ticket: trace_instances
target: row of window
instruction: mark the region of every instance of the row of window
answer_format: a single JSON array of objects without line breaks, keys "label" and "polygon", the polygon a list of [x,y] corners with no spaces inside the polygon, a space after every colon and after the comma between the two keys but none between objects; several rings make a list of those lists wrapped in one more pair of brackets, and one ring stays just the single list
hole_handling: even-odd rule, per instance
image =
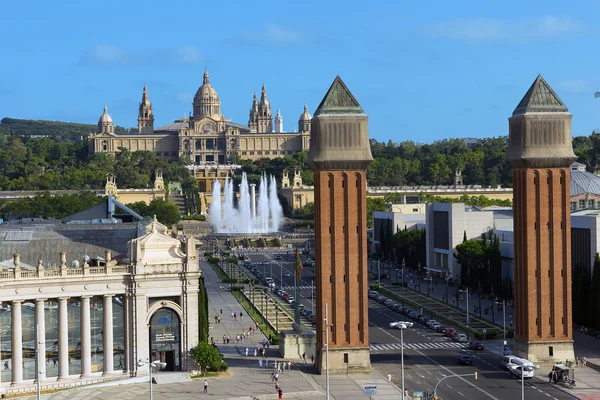
[{"label": "row of window", "polygon": [[[285,155],[286,151],[255,151],[257,152],[251,151],[247,152],[242,150],[241,154],[244,155],[256,155],[264,155]],[[295,152],[287,150],[287,154],[287,155],[291,155]]]},{"label": "row of window", "polygon": [[177,157],[178,155],[178,153],[176,152],[170,152],[172,153],[166,152],[162,153],[160,152],[156,152],[156,156],[159,157],[169,157],[169,156],[173,157]]},{"label": "row of window", "polygon": [[[584,199],[580,199],[578,203],[574,201],[570,202],[570,210],[573,211],[579,210],[586,209],[586,200]],[[595,209],[595,200],[590,198],[587,202],[587,209]]]}]

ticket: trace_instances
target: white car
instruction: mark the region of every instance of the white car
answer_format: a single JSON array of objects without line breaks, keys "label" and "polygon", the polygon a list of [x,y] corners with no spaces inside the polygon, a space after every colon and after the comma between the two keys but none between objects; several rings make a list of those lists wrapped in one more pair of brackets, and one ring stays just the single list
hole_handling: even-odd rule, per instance
[{"label": "white car", "polygon": [[395,322],[391,322],[389,325],[390,328],[396,328],[401,329],[402,326],[411,327],[413,326],[413,322],[407,321],[397,321]]}]

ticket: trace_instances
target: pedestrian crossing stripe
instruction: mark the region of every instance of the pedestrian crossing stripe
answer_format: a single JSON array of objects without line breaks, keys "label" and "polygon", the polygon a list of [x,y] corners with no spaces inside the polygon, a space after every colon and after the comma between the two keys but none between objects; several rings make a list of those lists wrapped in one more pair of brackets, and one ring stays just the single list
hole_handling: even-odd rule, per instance
[{"label": "pedestrian crossing stripe", "polygon": [[[429,343],[404,343],[404,349],[419,350],[435,349],[452,348],[465,348],[465,343],[449,342],[431,342]],[[398,351],[402,349],[402,343],[393,343],[391,344],[370,344],[370,351]]]},{"label": "pedestrian crossing stripe", "polygon": [[[314,285],[313,287],[309,286],[297,286],[296,289],[303,290],[309,290],[312,288],[314,288],[316,291],[316,287]],[[282,287],[282,289],[287,291],[288,290],[293,290],[294,288],[294,286],[286,286]]]}]

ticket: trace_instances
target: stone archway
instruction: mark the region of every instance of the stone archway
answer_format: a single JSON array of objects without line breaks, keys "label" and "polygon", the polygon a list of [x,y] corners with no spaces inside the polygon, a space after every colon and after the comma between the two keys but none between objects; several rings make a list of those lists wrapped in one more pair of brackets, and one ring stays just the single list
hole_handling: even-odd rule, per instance
[{"label": "stone archway", "polygon": [[150,347],[149,352],[151,361],[157,360],[168,363],[164,370],[171,371],[180,371],[182,367],[182,320],[180,310],[169,305],[164,305],[159,303],[160,307],[156,307],[149,315],[148,328],[149,326],[149,341]]}]

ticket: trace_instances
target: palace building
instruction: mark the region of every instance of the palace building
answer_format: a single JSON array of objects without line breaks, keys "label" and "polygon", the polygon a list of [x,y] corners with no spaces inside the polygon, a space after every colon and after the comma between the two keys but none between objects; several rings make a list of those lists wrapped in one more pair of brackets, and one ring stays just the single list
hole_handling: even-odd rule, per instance
[{"label": "palace building", "polygon": [[131,151],[144,150],[153,152],[159,157],[171,160],[177,160],[187,157],[191,165],[222,164],[236,164],[238,159],[256,159],[289,156],[309,149],[311,118],[306,105],[298,121],[297,131],[284,132],[282,114],[277,110],[274,125],[272,110],[264,84],[259,100],[255,93],[250,112],[247,126],[233,122],[222,115],[220,97],[210,83],[209,74],[205,70],[202,84],[197,91],[192,102],[193,111],[190,116],[176,120],[173,123],[154,129],[155,116],[146,85],[143,89],[142,99],[138,112],[138,134],[117,135],[114,131],[114,124],[106,106],[98,122],[98,133],[89,136],[89,154],[106,153],[114,155],[123,147]]}]

